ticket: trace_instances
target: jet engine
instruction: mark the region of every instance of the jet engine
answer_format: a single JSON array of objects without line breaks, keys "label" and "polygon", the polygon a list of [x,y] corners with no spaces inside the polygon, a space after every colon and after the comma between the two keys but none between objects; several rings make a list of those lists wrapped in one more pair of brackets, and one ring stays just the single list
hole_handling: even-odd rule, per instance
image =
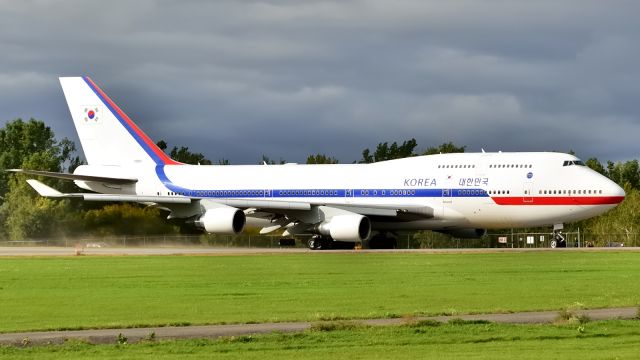
[{"label": "jet engine", "polygon": [[209,209],[196,221],[196,225],[204,229],[207,233],[228,234],[236,234],[243,231],[246,221],[246,217],[243,211],[232,207],[224,206],[225,207],[220,207]]},{"label": "jet engine", "polygon": [[367,217],[356,214],[351,215],[338,215],[334,216],[327,221],[320,223],[316,228],[317,232],[323,235],[330,236],[334,241],[355,242],[360,242],[365,240],[371,235],[371,222]]},{"label": "jet engine", "polygon": [[468,238],[466,239],[480,238],[486,234],[486,229],[464,228],[466,229],[459,229],[440,231],[439,232],[449,235],[456,238]]}]

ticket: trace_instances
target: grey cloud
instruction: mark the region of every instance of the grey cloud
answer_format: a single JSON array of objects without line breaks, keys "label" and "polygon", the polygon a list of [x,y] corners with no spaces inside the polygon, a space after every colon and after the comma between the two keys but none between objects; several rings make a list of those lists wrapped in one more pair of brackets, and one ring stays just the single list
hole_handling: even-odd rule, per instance
[{"label": "grey cloud", "polygon": [[113,1],[53,1],[33,0],[0,3],[0,121],[33,116],[47,121],[59,135],[76,139],[56,77],[89,74],[154,139],[163,139],[204,153],[213,160],[228,158],[234,163],[256,163],[262,155],[302,162],[308,154],[322,152],[348,162],[358,159],[362,150],[383,141],[401,141],[414,136],[423,148],[450,140],[473,151],[488,150],[520,151],[541,150],[577,151],[580,156],[617,160],[639,158],[635,136],[640,125],[636,98],[640,85],[640,48],[637,44],[640,26],[636,19],[640,4],[633,1],[393,1],[372,0],[350,1]]}]

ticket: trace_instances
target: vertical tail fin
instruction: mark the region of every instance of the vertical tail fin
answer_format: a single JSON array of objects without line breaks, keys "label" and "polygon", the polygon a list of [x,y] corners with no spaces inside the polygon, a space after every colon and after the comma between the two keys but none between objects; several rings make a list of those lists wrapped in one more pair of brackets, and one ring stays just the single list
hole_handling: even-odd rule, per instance
[{"label": "vertical tail fin", "polygon": [[157,147],[154,143],[89,77],[61,77],[60,82],[86,158],[89,165],[155,164],[159,165],[178,164]]}]

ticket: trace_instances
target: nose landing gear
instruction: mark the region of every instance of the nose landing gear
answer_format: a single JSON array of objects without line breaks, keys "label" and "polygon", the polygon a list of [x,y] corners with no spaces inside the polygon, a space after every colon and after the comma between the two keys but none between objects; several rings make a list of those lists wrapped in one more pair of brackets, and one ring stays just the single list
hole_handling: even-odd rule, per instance
[{"label": "nose landing gear", "polygon": [[555,224],[554,227],[552,238],[550,245],[551,248],[565,248],[566,246],[566,242],[565,238],[562,233],[563,225],[564,224]]}]

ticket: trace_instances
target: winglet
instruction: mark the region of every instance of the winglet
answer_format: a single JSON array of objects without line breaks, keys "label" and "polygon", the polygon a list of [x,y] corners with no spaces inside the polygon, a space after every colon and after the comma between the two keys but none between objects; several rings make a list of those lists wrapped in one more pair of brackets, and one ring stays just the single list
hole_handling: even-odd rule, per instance
[{"label": "winglet", "polygon": [[63,197],[66,195],[50,187],[37,180],[33,179],[28,179],[27,181],[31,187],[32,186],[41,196],[48,197]]}]

